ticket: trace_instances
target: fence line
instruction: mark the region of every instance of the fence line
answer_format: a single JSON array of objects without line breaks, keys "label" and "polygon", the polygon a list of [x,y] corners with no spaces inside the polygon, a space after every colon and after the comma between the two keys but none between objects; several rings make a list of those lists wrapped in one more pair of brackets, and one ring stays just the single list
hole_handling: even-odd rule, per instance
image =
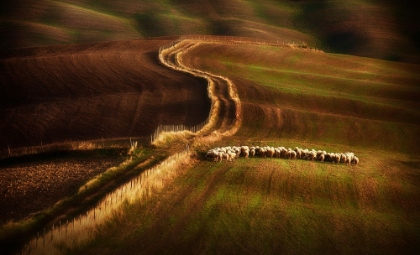
[{"label": "fence line", "polygon": [[[178,167],[188,161],[188,149],[171,156],[156,166],[148,169],[135,178],[109,193],[94,207],[85,213],[65,222],[60,221],[58,225],[54,225],[49,229],[45,229],[24,246],[21,252],[23,254],[59,254],[63,247],[73,247],[81,244],[93,238],[98,230],[98,226],[104,223],[117,213],[121,211],[121,206],[125,203],[133,204],[136,201],[144,201],[160,190],[167,184],[171,182],[176,176],[184,172],[186,168]],[[242,37],[220,36],[204,36],[190,35],[188,36],[182,36],[179,41],[175,41],[167,45],[163,46],[159,49],[159,54],[164,50],[174,46],[181,40],[197,40],[221,42],[220,41],[238,44],[252,44],[276,46],[286,46],[290,44],[262,40]],[[188,127],[183,125],[160,125],[151,136],[151,142],[155,141],[162,132],[172,132],[189,131],[195,133],[201,130],[201,129],[210,122],[209,118],[202,123],[192,127]],[[30,148],[31,152],[43,152],[50,148],[58,148],[62,144],[48,145],[42,145]],[[94,143],[99,148],[104,147],[104,140],[99,140]],[[80,143],[77,147],[84,142],[71,142],[69,143],[64,143],[67,147],[76,143]],[[297,44],[297,47],[307,48],[307,44]],[[9,147],[8,148],[9,157],[12,153]],[[129,138],[119,139],[125,141],[129,141]]]},{"label": "fence line", "polygon": [[122,185],[114,191],[109,193],[94,207],[85,213],[69,221],[60,222],[49,229],[44,229],[42,233],[38,233],[30,242],[23,247],[21,254],[60,254],[62,247],[70,248],[81,244],[90,240],[97,232],[99,226],[121,211],[121,208],[124,203],[132,204],[136,201],[143,201],[148,199],[155,193],[161,190],[165,185],[169,183],[178,175],[186,171],[184,167],[179,167],[183,164],[186,164],[189,158],[188,150],[184,150],[169,157],[159,164],[143,172],[137,177]]},{"label": "fence line", "polygon": [[190,73],[196,77],[200,77],[205,79],[208,83],[208,87],[207,92],[208,92],[208,96],[211,102],[211,107],[209,115],[205,121],[193,127],[178,126],[164,125],[158,127],[151,137],[151,143],[155,142],[159,137],[160,134],[164,132],[178,132],[174,130],[183,131],[189,131],[195,133],[197,133],[203,129],[212,122],[212,117],[216,102],[213,98],[211,90],[211,86],[212,80],[206,75],[199,74],[191,70],[178,67],[171,64],[167,61],[166,56],[165,58],[162,52],[174,47],[183,40],[186,38],[182,37],[181,36],[181,40],[172,41],[172,42],[159,48],[159,54],[158,52],[160,62],[164,65],[174,70],[178,70],[178,71]]},{"label": "fence line", "polygon": [[152,144],[158,139],[161,134],[165,132],[168,133],[173,133],[185,131],[189,131],[193,133],[196,133],[202,129],[209,121],[209,119],[206,119],[205,121],[197,125],[190,127],[191,126],[179,125],[159,125],[153,134],[151,135],[150,140],[151,144]]},{"label": "fence line", "polygon": [[42,144],[42,142],[37,146],[26,147],[16,148],[11,148],[8,146],[7,150],[0,151],[0,159],[4,158],[21,156],[28,155],[32,155],[44,153],[62,151],[88,150],[101,149],[125,149],[130,148],[131,143],[132,139],[138,141],[143,140],[147,141],[147,137],[127,137],[123,138],[103,139],[84,141],[72,141],[56,143],[46,144]]},{"label": "fence line", "polygon": [[266,46],[283,47],[289,47],[319,52],[323,52],[322,50],[315,48],[310,48],[306,42],[277,40],[267,40],[256,38],[244,37],[228,36],[206,35],[183,35],[175,41],[161,47],[160,48],[159,53],[164,50],[172,47],[180,41],[185,40],[196,40],[208,42],[221,42],[231,44],[250,44]]}]

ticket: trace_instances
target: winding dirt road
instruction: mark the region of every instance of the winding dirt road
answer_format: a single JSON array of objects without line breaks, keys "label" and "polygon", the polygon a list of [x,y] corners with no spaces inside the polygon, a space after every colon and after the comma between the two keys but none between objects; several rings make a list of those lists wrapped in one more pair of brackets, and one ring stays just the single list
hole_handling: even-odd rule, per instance
[{"label": "winding dirt road", "polygon": [[207,72],[190,68],[182,63],[182,55],[187,53],[191,49],[199,45],[202,42],[194,40],[184,40],[173,44],[164,49],[160,50],[159,58],[161,63],[174,70],[188,73],[194,76],[206,79],[208,83],[208,93],[212,103],[208,124],[197,133],[202,136],[207,136],[211,134],[212,138],[223,136],[229,136],[235,134],[241,124],[242,109],[240,100],[235,85],[227,78]]},{"label": "winding dirt road", "polygon": [[196,133],[198,135],[191,141],[192,147],[198,138],[200,142],[207,141],[213,141],[218,140],[225,136],[229,136],[235,134],[241,125],[242,108],[235,85],[227,78],[210,73],[198,70],[185,66],[182,62],[182,54],[186,54],[191,49],[201,44],[203,42],[190,40],[184,40],[172,44],[169,48],[159,50],[159,59],[163,65],[177,71],[190,74],[194,78],[205,79],[208,84],[208,95],[211,100],[211,107],[208,122],[203,128]]}]

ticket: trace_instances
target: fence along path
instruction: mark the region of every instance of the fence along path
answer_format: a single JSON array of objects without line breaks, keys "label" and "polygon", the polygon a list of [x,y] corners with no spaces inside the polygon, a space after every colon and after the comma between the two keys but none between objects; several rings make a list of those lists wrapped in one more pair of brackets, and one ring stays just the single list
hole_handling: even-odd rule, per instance
[{"label": "fence along path", "polygon": [[[323,52],[321,50],[309,47],[306,42],[288,42],[277,40],[275,41],[244,37],[228,36],[206,35],[186,35],[179,37],[178,41],[162,47],[159,52],[159,58],[163,64],[170,68],[180,71],[194,73],[193,75],[199,76],[205,78],[206,74],[211,75],[211,74],[198,70],[179,67],[179,63],[174,65],[167,63],[161,52],[175,47],[180,41],[191,40],[202,42],[216,43],[219,42],[234,44],[246,44],[261,45],[281,47],[289,47],[319,52]],[[119,141],[115,144],[109,144],[111,140],[115,140],[128,141],[128,138],[119,138],[117,139],[109,139],[92,141],[67,142],[50,144],[44,144],[44,146],[40,140],[40,145],[36,146],[21,148],[1,148],[0,153],[0,158],[4,158],[14,156],[18,156],[32,154],[37,154],[45,152],[87,149],[110,148],[125,148],[126,146]],[[150,142],[153,143],[162,132],[178,132],[179,126],[167,125],[160,125],[151,136]],[[204,122],[193,127],[184,127],[181,129],[190,131],[195,133],[203,129],[205,125],[209,124],[210,118]],[[209,88],[211,84],[211,81],[209,81]],[[201,124],[203,127],[199,128]],[[209,96],[211,98],[210,93]]]},{"label": "fence along path", "polygon": [[180,166],[188,163],[189,157],[189,152],[185,150],[169,157],[158,165],[145,171],[135,178],[121,186],[107,195],[93,208],[71,221],[61,222],[57,225],[53,225],[52,228],[37,234],[22,250],[21,254],[61,254],[60,246],[71,247],[82,244],[87,241],[95,235],[98,226],[104,223],[120,210],[123,204],[146,200],[153,194],[161,190],[164,186],[173,181],[176,176],[186,171],[186,168]]},{"label": "fence along path", "polygon": [[[61,247],[70,247],[80,245],[89,240],[96,234],[97,228],[111,218],[115,213],[119,211],[124,203],[132,203],[146,199],[160,190],[177,176],[188,169],[180,166],[189,162],[189,151],[187,149],[169,157],[158,165],[143,172],[137,177],[126,183],[107,195],[94,207],[85,213],[70,221],[60,222],[49,229],[37,234],[30,242],[24,246],[20,254],[61,254]],[[183,47],[178,48],[175,53],[172,51],[179,42],[167,46],[159,50],[159,58],[163,64],[173,69],[193,74],[194,76],[205,78],[209,83],[208,91],[212,104],[209,118],[205,122],[193,127],[188,127],[181,125],[160,125],[151,138],[151,142],[158,137],[161,132],[180,132],[186,130],[197,133],[207,133],[211,130],[215,130],[223,131],[224,135],[233,134],[239,128],[240,122],[237,117],[241,115],[240,101],[233,84],[226,78],[209,73],[197,70],[192,70],[182,65],[179,54],[186,51],[190,47],[198,45],[197,42],[188,43],[189,47],[182,44],[178,45]],[[221,101],[228,101],[229,103],[221,106]],[[218,88],[221,96],[216,94]],[[164,52],[169,54],[164,57]],[[220,93],[223,89],[224,93]]]},{"label": "fence along path", "polygon": [[208,124],[209,119],[208,119],[203,122],[195,126],[190,127],[183,125],[160,125],[151,136],[150,141],[152,145],[159,137],[162,133],[174,133],[178,132],[187,131],[194,133],[196,133],[202,129],[206,124]]},{"label": "fence along path", "polygon": [[260,45],[278,47],[287,47],[292,48],[312,51],[319,52],[324,52],[316,47],[312,48],[305,42],[297,41],[271,40],[267,40],[256,38],[245,37],[229,36],[207,35],[182,35],[179,40],[194,40],[203,42],[207,42],[214,43],[221,42],[227,44],[245,44]]}]

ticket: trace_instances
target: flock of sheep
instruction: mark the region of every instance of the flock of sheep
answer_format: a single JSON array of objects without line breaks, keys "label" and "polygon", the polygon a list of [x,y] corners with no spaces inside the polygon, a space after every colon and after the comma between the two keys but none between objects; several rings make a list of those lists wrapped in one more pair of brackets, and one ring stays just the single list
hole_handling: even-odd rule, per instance
[{"label": "flock of sheep", "polygon": [[211,149],[207,152],[206,159],[216,161],[221,161],[231,162],[242,155],[245,158],[258,156],[263,158],[270,157],[278,158],[297,159],[316,160],[322,162],[342,163],[358,165],[359,159],[352,152],[340,153],[327,153],[327,151],[302,149],[297,147],[294,149],[282,147],[273,147],[267,146],[263,147],[255,146],[235,146],[231,147],[224,147]]}]

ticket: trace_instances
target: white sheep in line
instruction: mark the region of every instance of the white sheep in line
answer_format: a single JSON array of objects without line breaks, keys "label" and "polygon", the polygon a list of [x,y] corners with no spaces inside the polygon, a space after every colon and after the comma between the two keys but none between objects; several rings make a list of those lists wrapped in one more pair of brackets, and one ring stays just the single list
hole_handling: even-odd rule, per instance
[{"label": "white sheep in line", "polygon": [[294,149],[282,147],[276,147],[266,146],[262,147],[256,146],[228,146],[226,147],[214,148],[209,150],[206,155],[206,159],[223,162],[223,160],[227,162],[232,162],[241,156],[246,158],[258,156],[265,158],[269,157],[273,158],[301,159],[324,162],[341,163],[352,164],[359,165],[359,159],[353,152],[337,153],[327,153],[326,151],[318,150],[319,151],[314,150],[302,149],[296,146]]}]

